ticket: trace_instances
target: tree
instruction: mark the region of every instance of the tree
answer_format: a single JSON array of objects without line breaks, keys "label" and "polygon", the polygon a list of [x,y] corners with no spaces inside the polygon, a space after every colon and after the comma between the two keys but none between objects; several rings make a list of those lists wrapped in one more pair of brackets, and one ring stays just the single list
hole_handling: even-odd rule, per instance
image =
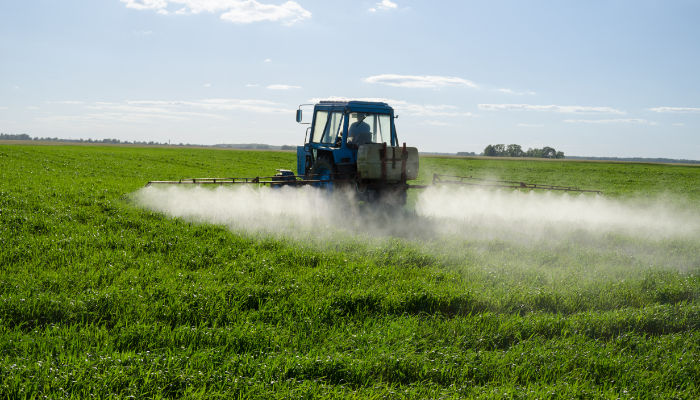
[{"label": "tree", "polygon": [[506,146],[503,144],[497,144],[492,147],[494,147],[495,155],[498,156],[505,156],[506,154]]},{"label": "tree", "polygon": [[555,158],[556,154],[556,150],[554,148],[547,146],[545,146],[542,150],[542,156],[540,157],[547,158]]},{"label": "tree", "polygon": [[512,157],[523,157],[525,154],[522,149],[520,145],[515,144],[511,144],[507,146],[506,152],[507,156]]},{"label": "tree", "polygon": [[488,145],[484,150],[483,155],[486,156],[524,157],[561,159],[565,158],[563,152],[557,151],[552,147],[548,146],[541,148],[530,148],[526,151],[523,151],[521,146],[517,144],[510,144],[506,146],[503,144],[497,144],[495,145]]},{"label": "tree", "polygon": [[526,157],[530,157],[537,158],[542,157],[542,149],[534,148],[529,148],[526,153]]}]

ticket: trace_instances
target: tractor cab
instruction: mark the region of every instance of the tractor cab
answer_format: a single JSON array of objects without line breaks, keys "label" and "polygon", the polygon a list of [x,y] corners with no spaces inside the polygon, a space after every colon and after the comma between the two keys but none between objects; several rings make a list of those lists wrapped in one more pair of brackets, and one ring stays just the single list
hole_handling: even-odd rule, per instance
[{"label": "tractor cab", "polygon": [[[314,105],[312,120],[305,139],[304,146],[297,146],[297,172],[299,176],[315,177],[327,180],[334,179],[354,179],[357,169],[358,147],[369,143],[385,144],[390,147],[399,146],[394,123],[394,110],[388,104],[381,102],[347,101],[322,101]],[[297,111],[297,122],[303,123],[301,105]]]}]

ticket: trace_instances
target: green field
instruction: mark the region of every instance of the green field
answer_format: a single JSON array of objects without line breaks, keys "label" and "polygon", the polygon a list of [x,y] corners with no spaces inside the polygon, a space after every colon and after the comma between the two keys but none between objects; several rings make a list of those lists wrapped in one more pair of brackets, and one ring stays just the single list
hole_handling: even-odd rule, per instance
[{"label": "green field", "polygon": [[[513,240],[497,236],[419,234],[425,218],[411,214],[418,197],[413,193],[402,216],[418,235],[376,234],[348,231],[329,242],[246,231],[169,216],[140,207],[133,195],[149,180],[187,177],[268,175],[276,168],[296,169],[294,153],[171,148],[0,145],[0,398],[251,398],[700,398],[700,236],[692,233],[654,237],[612,231],[601,233],[563,227],[555,240]],[[677,210],[686,210],[691,225],[700,207],[700,167],[625,163],[444,158],[422,158],[421,181],[428,182],[433,171],[601,189],[607,202],[663,202]]]}]

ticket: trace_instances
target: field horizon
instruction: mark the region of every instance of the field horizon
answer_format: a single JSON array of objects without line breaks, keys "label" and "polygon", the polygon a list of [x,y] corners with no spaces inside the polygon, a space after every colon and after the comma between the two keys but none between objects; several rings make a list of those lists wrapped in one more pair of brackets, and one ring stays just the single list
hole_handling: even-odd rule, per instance
[{"label": "field horizon", "polygon": [[[528,157],[496,157],[477,155],[460,155],[456,153],[421,152],[421,157],[446,158],[513,160],[566,161],[579,162],[629,163],[654,164],[663,164],[693,166],[700,164],[700,160],[691,160],[660,157],[626,157],[612,156],[608,157],[600,156],[581,156],[569,155],[562,159],[552,159]],[[148,145],[129,143],[101,143],[79,142],[72,140],[10,140],[0,139],[0,145],[39,145],[72,146],[105,146],[147,148],[200,148],[237,151],[287,152],[295,154],[295,150],[277,149],[252,149],[232,147],[220,147],[223,146],[236,146],[236,144],[225,144],[211,145],[189,144],[182,145],[176,144],[160,144]]]},{"label": "field horizon", "polygon": [[0,398],[124,398],[648,398],[698,398],[700,376],[700,166],[655,163],[422,156],[419,183],[429,183],[433,172],[600,189],[603,196],[461,188],[434,189],[411,193],[406,208],[387,215],[314,190],[142,188],[149,180],[212,176],[265,176],[279,168],[296,169],[292,152],[122,145],[0,145],[0,355]]}]

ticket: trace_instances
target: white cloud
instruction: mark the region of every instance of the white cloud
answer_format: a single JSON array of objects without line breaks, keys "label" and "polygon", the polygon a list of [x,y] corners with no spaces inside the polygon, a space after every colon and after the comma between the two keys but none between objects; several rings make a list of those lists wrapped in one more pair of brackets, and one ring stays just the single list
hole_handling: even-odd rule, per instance
[{"label": "white cloud", "polygon": [[537,124],[523,123],[519,123],[515,126],[521,127],[532,128],[539,128],[544,127],[544,124]]},{"label": "white cloud", "polygon": [[235,7],[233,7],[227,12],[221,15],[221,19],[236,23],[248,23],[266,21],[281,21],[287,26],[311,17],[311,13],[303,8],[297,3],[293,1],[288,1],[279,6],[259,3],[253,0],[246,1],[237,1]]},{"label": "white cloud", "polygon": [[472,88],[477,88],[476,84],[468,80],[458,77],[436,76],[428,75],[424,76],[389,74],[381,74],[368,77],[364,79],[365,82],[375,84],[381,84],[389,86],[411,88],[437,88],[451,86],[464,86]]},{"label": "white cloud", "polygon": [[140,10],[157,10],[166,8],[168,4],[168,0],[120,0],[121,2],[126,3],[126,7],[135,9]]},{"label": "white cloud", "polygon": [[393,104],[396,109],[409,115],[424,117],[422,116],[437,117],[470,117],[475,116],[470,112],[461,111],[458,107],[450,105],[432,105],[414,104],[401,101],[394,101]]},{"label": "white cloud", "polygon": [[511,89],[505,88],[498,88],[500,89],[496,89],[496,91],[507,94],[520,96],[523,95],[534,95],[537,93],[533,91],[516,91]]},{"label": "white cloud", "polygon": [[654,107],[656,108],[652,108],[649,110],[659,113],[700,113],[700,107]]},{"label": "white cloud", "polygon": [[586,114],[616,114],[620,115],[625,114],[625,112],[609,107],[599,107],[570,105],[542,105],[520,104],[479,104],[478,109],[486,111],[539,111],[563,113]]},{"label": "white cloud", "polygon": [[76,121],[80,122],[113,121],[136,123],[143,123],[161,120],[184,121],[195,119],[211,119],[224,120],[230,117],[229,113],[233,111],[240,111],[254,113],[270,114],[291,113],[294,109],[277,103],[265,100],[247,99],[215,98],[202,100],[184,101],[144,100],[117,102],[97,102],[85,104],[81,109],[82,113],[77,113],[70,115],[54,115],[40,118],[47,121]]},{"label": "white cloud", "polygon": [[50,101],[46,102],[49,104],[53,104],[72,105],[81,105],[85,103],[81,101],[68,100],[64,100],[62,101]]},{"label": "white cloud", "polygon": [[130,105],[157,107],[164,107],[168,110],[177,111],[176,108],[182,108],[201,109],[209,111],[238,110],[260,113],[288,113],[293,108],[287,108],[275,102],[265,100],[247,99],[213,98],[215,99],[206,99],[194,101],[131,101],[125,102]]},{"label": "white cloud", "polygon": [[[138,10],[152,10],[165,15],[172,13],[180,14],[219,13],[222,20],[242,24],[266,21],[279,22],[288,25],[310,18],[312,14],[295,1],[287,1],[279,5],[261,3],[255,0],[120,0],[126,7]],[[177,8],[174,12],[172,7]]]},{"label": "white cloud", "polygon": [[673,123],[672,126],[679,127],[683,127],[686,125],[683,123]]},{"label": "white cloud", "polygon": [[568,119],[563,121],[567,123],[582,124],[628,124],[651,125],[657,125],[656,122],[650,121],[644,119],[632,118],[627,119],[598,119],[594,120],[578,119]]},{"label": "white cloud", "polygon": [[203,87],[208,88],[209,88],[213,85],[210,83],[205,83],[204,82]]},{"label": "white cloud", "polygon": [[443,127],[454,126],[453,124],[440,120],[427,120],[422,122],[427,125],[434,126]]},{"label": "white cloud", "polygon": [[264,61],[264,63],[271,63],[272,61],[272,59],[268,58],[267,57]]},{"label": "white cloud", "polygon": [[258,87],[261,85],[253,83],[249,83],[244,86],[250,88],[254,87]]},{"label": "white cloud", "polygon": [[382,11],[386,11],[394,9],[397,9],[398,5],[395,3],[389,0],[383,0],[380,2],[376,3],[374,7],[371,8],[367,11],[373,12]]},{"label": "white cloud", "polygon": [[300,86],[291,85],[283,84],[273,84],[266,86],[267,89],[274,90],[284,90],[299,89],[302,87]]},{"label": "white cloud", "polygon": [[222,119],[223,116],[212,113],[202,111],[185,102],[145,101],[129,101],[124,103],[98,102],[84,107],[92,112],[83,115],[89,119],[110,119],[134,122],[146,122],[152,120],[167,120],[182,121],[191,119],[192,117],[205,118]]},{"label": "white cloud", "polygon": [[384,102],[388,104],[394,109],[396,114],[400,114],[406,116],[429,117],[471,117],[475,116],[471,112],[461,111],[458,107],[451,105],[428,105],[411,103],[401,100],[382,98],[357,98],[335,97],[329,97],[327,98],[316,98],[308,100],[311,103],[317,103],[322,100],[341,101],[348,101],[352,100],[374,102]]}]

